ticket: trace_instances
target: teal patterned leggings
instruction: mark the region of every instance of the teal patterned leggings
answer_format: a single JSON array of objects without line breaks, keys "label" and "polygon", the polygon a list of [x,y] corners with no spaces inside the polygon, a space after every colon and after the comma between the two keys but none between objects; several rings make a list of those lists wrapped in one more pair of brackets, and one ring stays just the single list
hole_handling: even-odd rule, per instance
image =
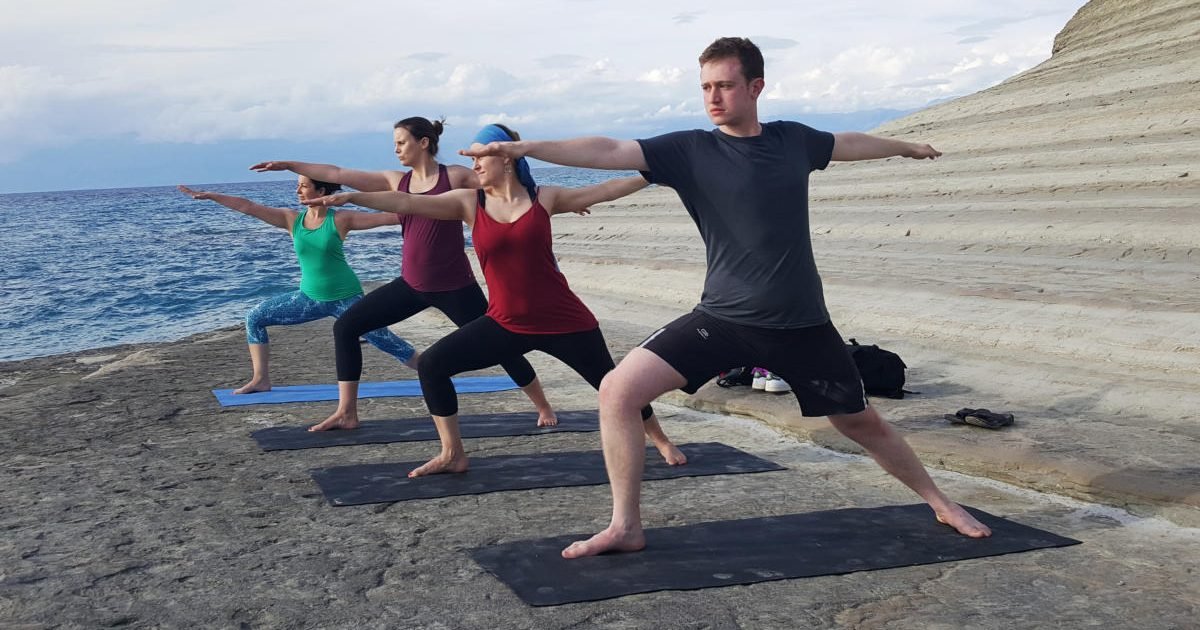
[{"label": "teal patterned leggings", "polygon": [[[316,301],[298,290],[269,298],[249,311],[245,319],[248,344],[268,344],[267,326],[300,324],[328,317],[338,318],[348,309],[362,298],[362,294],[334,301]],[[416,350],[408,343],[384,327],[367,332],[362,336],[372,345],[404,362],[410,360]]]}]

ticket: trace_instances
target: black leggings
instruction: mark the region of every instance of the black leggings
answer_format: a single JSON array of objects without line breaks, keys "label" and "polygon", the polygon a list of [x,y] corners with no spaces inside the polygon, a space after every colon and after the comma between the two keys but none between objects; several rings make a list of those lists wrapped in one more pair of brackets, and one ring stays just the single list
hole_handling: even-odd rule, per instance
[{"label": "black leggings", "polygon": [[[484,316],[462,326],[434,344],[419,357],[419,377],[427,407],[432,415],[445,417],[458,414],[458,401],[451,377],[462,372],[485,368],[523,355],[533,350],[542,351],[564,362],[598,390],[603,377],[615,367],[600,328],[575,333],[551,334],[521,334],[506,330],[490,317]],[[653,416],[653,409],[648,405],[642,409],[643,421]]]},{"label": "black leggings", "polygon": [[[342,381],[360,381],[362,369],[362,352],[358,339],[367,332],[402,321],[429,307],[437,308],[459,327],[480,317],[486,312],[487,301],[479,285],[475,283],[454,291],[438,292],[423,292],[415,290],[400,277],[367,294],[337,319],[333,327],[335,346],[337,380]],[[517,386],[526,387],[536,378],[536,374],[527,360],[518,355],[500,364]]]}]

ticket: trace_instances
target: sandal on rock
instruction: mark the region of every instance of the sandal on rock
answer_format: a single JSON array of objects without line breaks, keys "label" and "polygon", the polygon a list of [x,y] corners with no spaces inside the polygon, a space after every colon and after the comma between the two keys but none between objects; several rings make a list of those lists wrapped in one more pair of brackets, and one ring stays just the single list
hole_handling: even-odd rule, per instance
[{"label": "sandal on rock", "polygon": [[740,367],[722,373],[716,382],[719,387],[727,388],[737,386],[742,386],[751,385],[753,380],[752,368]]},{"label": "sandal on rock", "polygon": [[1014,416],[1010,413],[994,413],[987,409],[976,409],[964,408],[952,415],[948,414],[943,416],[953,424],[966,424],[988,429],[996,430],[1014,423]]}]

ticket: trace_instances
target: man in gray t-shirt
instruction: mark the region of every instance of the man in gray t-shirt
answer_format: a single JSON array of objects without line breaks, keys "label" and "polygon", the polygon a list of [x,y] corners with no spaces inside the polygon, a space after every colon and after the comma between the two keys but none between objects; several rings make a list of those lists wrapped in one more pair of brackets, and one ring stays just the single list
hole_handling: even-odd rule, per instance
[{"label": "man in gray t-shirt", "polygon": [[602,443],[614,500],[612,522],[603,532],[565,548],[563,556],[572,558],[612,551],[638,551],[646,546],[640,518],[640,486],[645,456],[639,409],[673,388],[693,392],[722,368],[758,364],[789,382],[805,416],[828,415],[833,426],[868,450],[882,467],[920,495],[934,509],[937,519],[969,537],[986,537],[992,532],[939,490],[905,441],[866,402],[860,378],[826,310],[810,242],[807,205],[809,173],[835,162],[899,156],[931,160],[941,154],[929,146],[852,133],[829,134],[792,122],[759,123],[756,101],[764,86],[762,53],[748,39],[720,38],[700,55],[701,86],[708,115],[717,128],[712,131],[684,131],[633,142],[593,137],[567,140],[494,143],[462,154],[530,157],[568,166],[642,171],[647,180],[675,188],[705,241],[708,264],[703,297],[696,310],[662,327],[630,352],[605,379],[600,396]]},{"label": "man in gray t-shirt", "polygon": [[721,130],[676,132],[638,141],[648,167],[642,174],[649,181],[674,188],[697,225],[706,247],[707,269],[704,290],[698,309],[721,319],[763,328],[797,328],[822,324],[829,320],[809,238],[808,193],[809,172],[827,167],[834,147],[834,136],[795,122],[761,123],[761,132],[752,136],[734,136]]}]

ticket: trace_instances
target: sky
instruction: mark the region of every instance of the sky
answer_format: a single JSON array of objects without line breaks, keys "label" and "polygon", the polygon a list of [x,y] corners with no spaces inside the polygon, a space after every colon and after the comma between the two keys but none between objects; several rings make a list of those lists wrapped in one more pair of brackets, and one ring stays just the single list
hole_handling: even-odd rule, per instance
[{"label": "sky", "polygon": [[765,53],[767,86],[758,106],[762,120],[791,119],[832,131],[865,129],[928,105],[982,90],[1048,59],[1054,37],[1085,0],[843,0],[838,3],[788,0],[684,3],[613,0],[527,0],[400,3],[371,0],[306,1],[41,0],[0,2],[0,193],[244,181],[266,178],[246,170],[251,163],[271,159],[295,159],[369,169],[399,168],[391,149],[391,125],[404,116],[444,117],[448,124],[439,158],[449,163],[467,163],[455,154],[484,123],[503,122],[530,139],[594,135],[635,138],[681,129],[710,127],[703,111],[696,58],[706,45],[721,35],[750,37]]}]

